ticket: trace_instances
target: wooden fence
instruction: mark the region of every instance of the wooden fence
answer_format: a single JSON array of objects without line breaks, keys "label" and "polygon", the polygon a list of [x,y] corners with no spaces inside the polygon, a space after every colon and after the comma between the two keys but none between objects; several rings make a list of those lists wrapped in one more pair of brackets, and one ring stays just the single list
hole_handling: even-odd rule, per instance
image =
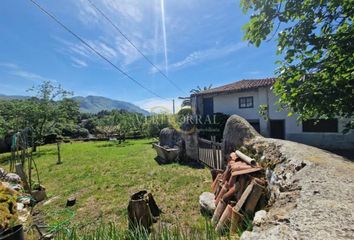
[{"label": "wooden fence", "polygon": [[198,155],[199,161],[200,161],[207,166],[213,169],[224,169],[224,157],[222,149],[222,144],[215,141],[215,138],[212,138],[212,141],[201,138],[198,138]]}]

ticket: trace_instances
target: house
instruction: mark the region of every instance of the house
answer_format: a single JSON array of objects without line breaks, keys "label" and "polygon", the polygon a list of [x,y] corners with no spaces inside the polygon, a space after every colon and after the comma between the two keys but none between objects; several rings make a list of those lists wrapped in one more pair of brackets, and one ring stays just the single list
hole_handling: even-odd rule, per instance
[{"label": "house", "polygon": [[[210,115],[216,113],[222,113],[230,115],[236,114],[248,120],[253,127],[264,136],[267,137],[291,140],[328,149],[354,149],[354,132],[352,129],[348,134],[343,134],[342,131],[344,129],[345,121],[340,119],[318,120],[310,120],[303,122],[298,122],[295,116],[288,117],[288,111],[278,111],[278,107],[275,103],[277,98],[272,92],[271,87],[275,82],[275,78],[264,78],[266,79],[243,80],[222,86],[199,92],[191,95],[191,103],[193,113],[199,115]],[[267,116],[268,120],[259,114],[260,105],[264,105],[268,106]]]}]

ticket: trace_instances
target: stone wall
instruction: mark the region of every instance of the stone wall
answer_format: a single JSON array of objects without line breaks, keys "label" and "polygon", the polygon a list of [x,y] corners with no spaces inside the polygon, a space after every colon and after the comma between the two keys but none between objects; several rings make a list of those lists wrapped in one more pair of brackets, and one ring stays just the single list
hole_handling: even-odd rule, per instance
[{"label": "stone wall", "polygon": [[270,205],[261,221],[254,222],[253,231],[247,231],[242,234],[241,239],[354,239],[354,212],[354,191],[354,163],[342,157],[314,147],[289,141],[265,138],[256,133],[252,127],[240,116],[232,115],[227,122],[224,133],[224,146],[226,154],[236,148],[240,148],[256,159],[266,170],[270,193]]}]

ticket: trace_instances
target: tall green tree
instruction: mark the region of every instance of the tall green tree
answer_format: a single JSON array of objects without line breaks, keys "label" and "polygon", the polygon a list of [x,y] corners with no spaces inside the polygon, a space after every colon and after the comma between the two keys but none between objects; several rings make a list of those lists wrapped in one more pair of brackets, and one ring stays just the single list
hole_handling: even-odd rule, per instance
[{"label": "tall green tree", "polygon": [[277,44],[277,52],[283,59],[278,61],[279,67],[276,72],[277,81],[274,87],[275,94],[279,96],[280,107],[286,107],[290,112],[299,114],[300,119],[321,118],[332,118],[337,117],[351,119],[348,124],[348,129],[354,127],[353,117],[354,113],[354,29],[353,25],[354,11],[354,0],[241,0],[241,6],[244,12],[252,12],[249,22],[244,26],[245,34],[244,39],[257,47],[264,41],[275,37]]},{"label": "tall green tree", "polygon": [[36,96],[25,100],[5,100],[0,102],[0,131],[4,134],[10,131],[20,131],[27,127],[32,129],[34,137],[34,141],[33,150],[35,151],[37,145],[42,143],[44,139],[44,136],[50,133],[61,132],[62,128],[65,124],[77,122],[79,115],[79,105],[71,99],[66,98],[72,94],[65,90],[59,85],[58,86],[54,85],[50,82],[47,81],[34,88],[30,89],[30,91],[34,91]]},{"label": "tall green tree", "polygon": [[71,99],[67,98],[72,95],[72,92],[65,90],[59,85],[55,85],[49,81],[44,81],[43,83],[29,90],[35,93],[36,97],[29,99],[28,102],[32,107],[28,113],[28,122],[34,132],[35,140],[33,148],[34,152],[36,150],[36,146],[42,142],[45,135],[52,132],[57,127],[61,124],[76,120],[79,116],[79,108],[78,104]]}]

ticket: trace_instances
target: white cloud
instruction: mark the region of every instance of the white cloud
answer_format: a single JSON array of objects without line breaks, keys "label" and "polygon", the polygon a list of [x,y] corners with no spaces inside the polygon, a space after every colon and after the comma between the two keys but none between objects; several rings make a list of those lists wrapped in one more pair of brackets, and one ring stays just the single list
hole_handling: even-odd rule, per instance
[{"label": "white cloud", "polygon": [[[72,65],[76,67],[87,67],[89,62],[101,61],[100,57],[94,52],[81,42],[73,42],[65,40],[60,38],[54,37],[54,39],[61,43],[64,46],[59,49],[59,52],[69,56],[72,61]],[[102,40],[90,40],[86,39],[85,41],[94,49],[101,54],[106,58],[112,61],[116,61],[118,57],[118,51],[106,43]]]},{"label": "white cloud", "polygon": [[16,70],[14,71],[10,71],[9,73],[16,76],[21,77],[21,78],[33,81],[55,81],[55,80],[43,77],[37,74],[30,72],[22,70]]},{"label": "white cloud", "polygon": [[103,4],[106,9],[116,14],[120,14],[120,15],[133,20],[137,22],[141,22],[143,19],[143,14],[141,10],[142,1],[137,1],[125,0],[121,1],[111,0],[103,0]]},{"label": "white cloud", "polygon": [[[139,0],[92,0],[93,4],[99,8],[134,44],[137,48],[141,51],[153,62],[157,61],[162,63],[164,51],[160,0],[143,1]],[[143,57],[93,6],[86,0],[72,0],[74,5],[74,10],[77,17],[84,25],[88,37],[85,38],[92,46],[110,60],[119,65],[124,69],[142,59]],[[185,48],[184,46],[188,43],[194,44],[189,23],[197,23],[194,16],[192,21],[188,21],[183,15],[184,11],[191,12],[199,5],[188,0],[181,0],[176,2],[166,1],[166,29],[169,41],[167,52],[172,54]],[[158,65],[161,70],[165,69],[178,70],[210,60],[219,58],[235,52],[246,44],[232,44],[224,47],[219,46],[215,46],[211,48],[194,52],[177,62],[172,61],[167,67],[162,64]],[[70,49],[61,50],[61,52],[68,54],[71,58],[79,59],[89,65],[93,61],[97,62],[100,58],[94,54],[82,44],[78,42],[71,42],[63,45]],[[206,11],[207,18],[211,18],[216,14],[212,11]],[[150,72],[157,72],[155,68]],[[212,41],[219,41],[219,38]],[[94,35],[89,35],[91,31]]]},{"label": "white cloud", "polygon": [[106,57],[112,59],[116,58],[117,57],[117,53],[116,50],[110,47],[106,44],[102,42],[98,42],[94,43],[90,42],[92,43],[90,45],[94,47],[95,50],[97,50]]},{"label": "white cloud", "polygon": [[[215,47],[199,51],[192,52],[192,53],[182,60],[171,64],[169,66],[170,71],[175,71],[191,66],[199,64],[204,62],[221,58],[236,52],[241,49],[247,46],[244,42],[240,42],[235,44],[229,45],[222,47]],[[151,72],[155,73],[157,69],[151,69]]]},{"label": "white cloud", "polygon": [[[136,0],[123,0],[119,1],[113,0],[93,0],[93,4],[107,16],[129,39],[145,55],[149,57],[161,52],[161,47],[155,49],[156,41],[161,41],[161,35],[155,38],[154,25],[159,24],[159,21],[152,21],[152,19],[161,18],[155,11],[160,11],[159,4],[159,0],[151,2]],[[73,2],[75,9],[77,18],[84,24],[88,31],[94,31],[97,38],[84,38],[92,47],[110,60],[124,68],[134,63],[143,57],[96,9],[86,0],[74,1]],[[92,60],[97,61],[98,57],[90,50],[80,42],[71,42],[55,37],[54,38],[62,44],[64,44],[64,48],[59,51],[73,58],[84,60],[88,65]]]},{"label": "white cloud", "polygon": [[73,57],[72,60],[73,61],[72,66],[80,68],[86,67],[89,65],[84,61]]},{"label": "white cloud", "polygon": [[92,57],[92,51],[87,48],[87,47],[80,43],[68,43],[70,51],[73,53],[77,54],[83,57],[90,58]]},{"label": "white cloud", "polygon": [[47,81],[56,82],[56,80],[50,78],[44,77],[38,74],[24,70],[17,65],[13,63],[5,62],[0,62],[0,67],[2,67],[8,70],[7,73],[21,78],[22,79],[38,82],[37,81],[43,82],[41,81]]},{"label": "white cloud", "polygon": [[8,62],[0,62],[0,67],[10,68],[11,69],[15,69],[19,67],[15,64]]}]

